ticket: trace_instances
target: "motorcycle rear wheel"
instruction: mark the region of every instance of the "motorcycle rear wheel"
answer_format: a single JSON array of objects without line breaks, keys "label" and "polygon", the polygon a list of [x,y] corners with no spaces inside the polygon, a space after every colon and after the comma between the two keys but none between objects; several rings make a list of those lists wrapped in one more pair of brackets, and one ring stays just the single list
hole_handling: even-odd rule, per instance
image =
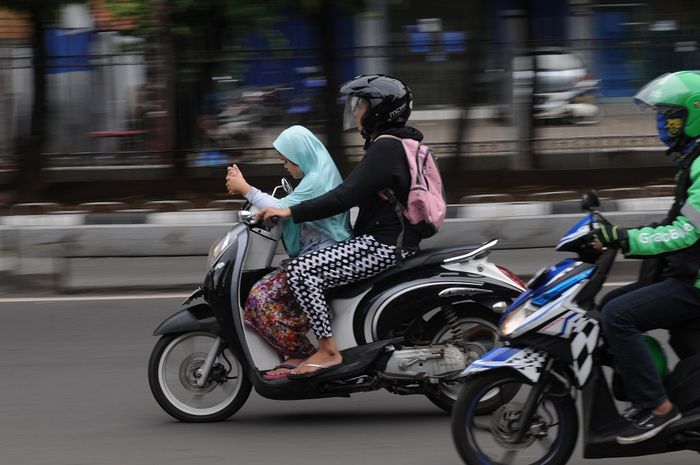
[{"label": "motorcycle rear wheel", "polygon": [[148,367],[149,386],[156,401],[168,414],[183,422],[212,422],[226,420],[240,409],[250,394],[252,387],[241,362],[227,347],[223,347],[213,366],[208,380],[201,386],[197,383],[199,372],[216,337],[209,332],[200,331],[178,334],[171,334],[160,337],[151,354]]},{"label": "motorcycle rear wheel", "polygon": [[[462,460],[467,464],[496,465],[565,465],[572,454],[578,438],[578,420],[574,399],[567,393],[545,396],[536,408],[526,434],[521,441],[516,442],[513,438],[516,432],[522,410],[533,385],[530,381],[513,371],[504,369],[488,371],[465,381],[452,413],[451,426],[454,443]],[[477,409],[482,397],[495,391],[504,392],[511,392],[515,389],[515,395],[503,398],[498,408],[488,415],[478,415]]]}]

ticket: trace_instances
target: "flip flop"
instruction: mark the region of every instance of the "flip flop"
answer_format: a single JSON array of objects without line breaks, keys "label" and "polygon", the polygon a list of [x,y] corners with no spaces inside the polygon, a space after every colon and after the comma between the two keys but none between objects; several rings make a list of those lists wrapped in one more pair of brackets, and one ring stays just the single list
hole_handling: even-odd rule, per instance
[{"label": "flip flop", "polygon": [[267,371],[262,375],[263,379],[269,381],[287,378],[289,372],[285,372],[272,374],[270,372],[275,370],[282,369],[292,370],[298,367],[290,364],[284,364],[284,363],[274,367],[274,368]]},{"label": "flip flop", "polygon": [[299,379],[305,379],[313,377],[321,373],[335,369],[342,365],[343,362],[332,365],[326,365],[310,363],[304,363],[300,364],[297,368],[304,366],[315,368],[318,368],[315,370],[310,372],[297,374],[288,374],[287,377],[294,380]]}]

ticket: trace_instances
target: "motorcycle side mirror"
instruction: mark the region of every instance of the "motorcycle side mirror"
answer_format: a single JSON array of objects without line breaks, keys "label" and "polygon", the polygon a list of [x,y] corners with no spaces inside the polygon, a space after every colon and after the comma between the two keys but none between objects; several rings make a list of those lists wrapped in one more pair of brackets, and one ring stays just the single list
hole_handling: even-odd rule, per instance
[{"label": "motorcycle side mirror", "polygon": [[581,208],[584,210],[591,211],[596,208],[600,206],[600,202],[598,196],[594,191],[589,191],[582,196]]},{"label": "motorcycle side mirror", "polygon": [[288,196],[289,195],[293,192],[293,188],[291,184],[288,180],[287,178],[282,178],[281,181],[282,187]]},{"label": "motorcycle side mirror", "polygon": [[281,185],[276,186],[273,191],[272,194],[273,197],[277,197],[277,191],[281,189],[287,194],[285,195],[289,195],[293,192],[293,188],[290,183],[286,178],[282,178],[281,181]]}]

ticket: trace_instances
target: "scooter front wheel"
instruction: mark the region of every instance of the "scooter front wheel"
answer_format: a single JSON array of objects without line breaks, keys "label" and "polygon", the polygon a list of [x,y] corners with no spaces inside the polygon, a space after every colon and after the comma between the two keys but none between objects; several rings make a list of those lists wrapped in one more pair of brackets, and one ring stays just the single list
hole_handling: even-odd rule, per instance
[{"label": "scooter front wheel", "polygon": [[225,420],[239,410],[250,394],[252,386],[244,371],[242,364],[229,348],[222,346],[206,380],[200,381],[202,368],[209,352],[216,339],[215,335],[207,332],[199,331],[179,334],[165,335],[158,340],[151,354],[148,369],[149,385],[156,401],[169,414],[182,422],[209,422]]},{"label": "scooter front wheel", "polygon": [[[466,464],[497,465],[565,465],[574,450],[578,435],[578,420],[574,400],[568,392],[553,392],[545,389],[546,394],[539,400],[522,437],[518,440],[518,432],[522,413],[533,387],[532,383],[514,371],[502,370],[492,370],[476,376],[465,381],[453,410],[451,420],[453,440],[460,456]],[[489,414],[479,416],[478,407],[484,397],[500,399],[499,406]]]}]

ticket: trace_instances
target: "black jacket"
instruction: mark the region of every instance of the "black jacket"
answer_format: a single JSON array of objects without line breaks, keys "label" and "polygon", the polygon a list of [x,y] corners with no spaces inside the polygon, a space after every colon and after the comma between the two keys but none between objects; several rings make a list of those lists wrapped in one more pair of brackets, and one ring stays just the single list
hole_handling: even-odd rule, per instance
[{"label": "black jacket", "polygon": [[[323,195],[290,207],[294,221],[298,223],[329,217],[348,210],[355,206],[359,206],[359,213],[353,229],[355,237],[367,234],[372,235],[377,241],[389,245],[395,245],[402,226],[392,204],[379,197],[378,192],[391,187],[400,203],[406,205],[410,183],[410,173],[404,149],[400,141],[388,138],[375,139],[368,148],[364,157],[342,184]],[[387,134],[422,141],[423,137],[421,132],[411,127],[386,129],[377,135]],[[409,249],[417,249],[420,238],[414,226],[404,220],[405,230],[403,240],[403,247]]]}]

